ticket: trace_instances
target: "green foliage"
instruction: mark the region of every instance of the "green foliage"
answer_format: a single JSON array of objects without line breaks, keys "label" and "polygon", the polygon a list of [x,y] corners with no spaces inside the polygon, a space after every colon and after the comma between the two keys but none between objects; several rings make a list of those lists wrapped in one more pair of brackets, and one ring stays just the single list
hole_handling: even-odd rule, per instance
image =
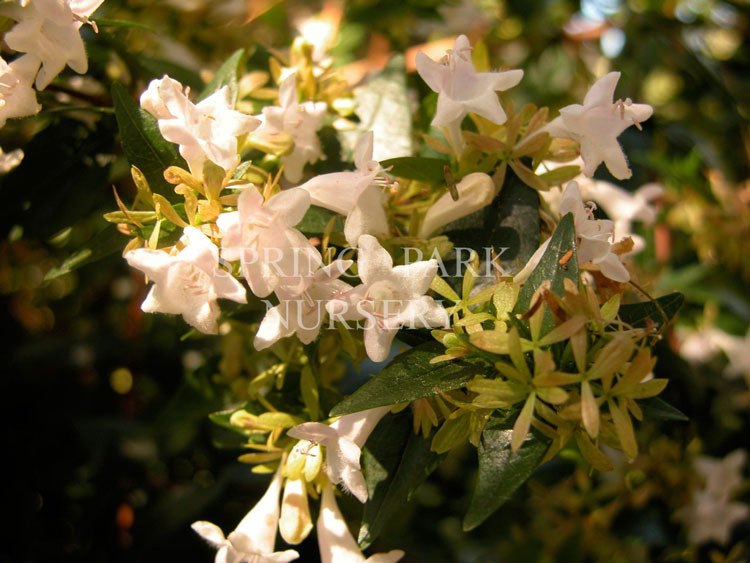
[{"label": "green foliage", "polygon": [[430,360],[444,353],[444,347],[436,342],[428,342],[399,355],[387,366],[331,410],[331,416],[338,416],[381,406],[391,405],[434,395],[439,392],[457,389],[461,387],[476,375],[486,372],[489,368],[486,363],[479,359],[461,360],[431,364]]},{"label": "green foliage", "polygon": [[482,439],[478,449],[479,470],[477,482],[472,495],[469,507],[463,522],[463,529],[468,531],[477,527],[511,498],[513,494],[531,475],[542,459],[549,444],[530,431],[519,450],[515,452],[511,451],[512,430],[506,424],[490,422],[482,433]]},{"label": "green foliage", "polygon": [[244,49],[239,49],[232,54],[222,65],[217,71],[212,79],[206,86],[199,96],[199,100],[204,99],[226,85],[229,90],[229,97],[231,106],[234,107],[237,101],[238,95],[238,87],[239,75],[244,69],[247,57]]},{"label": "green foliage", "polygon": [[656,326],[660,326],[668,322],[674,318],[684,303],[684,296],[680,293],[676,292],[658,298],[655,300],[623,305],[619,309],[619,316],[621,320],[635,327],[644,328],[650,323]]},{"label": "green foliage", "polygon": [[443,159],[423,157],[398,157],[382,161],[381,164],[384,168],[389,169],[390,173],[398,177],[419,181],[435,185],[441,185],[445,183],[445,177],[444,168],[448,163]]},{"label": "green foliage", "polygon": [[131,165],[138,167],[144,174],[152,190],[164,196],[171,201],[177,201],[177,197],[173,190],[173,186],[166,182],[163,176],[164,171],[170,166],[178,166],[187,169],[187,164],[179,155],[175,145],[167,141],[161,136],[156,119],[147,112],[139,107],[132,99],[125,88],[119,83],[115,82],[112,86],[112,97],[123,149]]},{"label": "green foliage", "polygon": [[412,494],[436,468],[444,456],[433,452],[430,448],[432,437],[425,438],[413,432],[411,426],[411,418],[406,411],[395,415],[389,415],[382,419],[367,441],[362,457],[362,466],[367,481],[369,498],[365,504],[358,541],[363,548],[369,546],[378,536],[391,519],[399,513]]}]

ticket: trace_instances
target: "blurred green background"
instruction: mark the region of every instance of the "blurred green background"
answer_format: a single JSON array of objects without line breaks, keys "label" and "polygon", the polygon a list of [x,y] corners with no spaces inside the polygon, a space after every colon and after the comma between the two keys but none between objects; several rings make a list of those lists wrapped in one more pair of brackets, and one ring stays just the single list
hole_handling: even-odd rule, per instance
[{"label": "blurred green background", "polygon": [[[251,68],[264,68],[271,51],[289,46],[300,22],[324,7],[316,2],[173,0],[107,0],[98,13],[100,33],[84,28],[90,59],[90,77],[61,76],[41,97],[44,113],[0,130],[2,148],[26,147],[23,165],[0,180],[0,292],[4,347],[1,381],[3,446],[10,474],[1,490],[8,525],[0,561],[211,561],[214,553],[188,527],[193,520],[206,518],[231,531],[266,486],[268,477],[253,475],[207,420],[207,413],[225,407],[230,394],[217,380],[220,340],[180,338],[187,331],[179,318],[143,315],[139,307],[145,293],[141,274],[130,270],[117,252],[127,241],[114,230],[90,247],[96,262],[45,281],[45,276],[106,226],[100,215],[114,208],[112,184],[125,196],[132,192],[127,165],[116,142],[114,116],[107,112],[63,110],[66,103],[110,107],[109,84],[117,78],[136,96],[151,79],[167,73],[196,88],[235,48],[249,48]],[[726,331],[743,336],[750,321],[748,241],[750,237],[750,150],[748,125],[750,114],[750,5],[747,1],[681,0],[492,1],[358,0],[345,3],[333,56],[337,65],[364,64],[365,69],[376,68],[382,58],[425,42],[462,33],[485,41],[492,64],[525,69],[524,81],[512,93],[515,102],[559,107],[580,101],[594,77],[615,69],[623,73],[617,94],[654,105],[655,113],[641,133],[629,131],[621,138],[635,170],[628,189],[656,179],[666,186],[661,225],[645,235],[652,244],[640,258],[641,283],[654,292],[680,290],[688,297],[680,322],[691,326],[707,314]],[[542,467],[502,510],[472,533],[462,533],[460,524],[476,465],[471,448],[454,454],[416,495],[376,548],[404,548],[407,562],[582,561],[683,560],[686,535],[670,515],[683,499],[681,468],[691,447],[719,456],[747,444],[750,404],[746,385],[728,386],[721,380],[722,358],[698,371],[674,353],[674,339],[662,342],[657,374],[672,379],[665,398],[689,415],[691,422],[642,426],[640,437],[644,452],[633,465],[614,475],[591,475],[574,459],[561,458]],[[317,548],[312,537],[299,548],[303,561],[316,561]],[[413,73],[408,82],[422,95],[428,91]],[[750,537],[747,523],[734,530],[737,541]],[[709,558],[709,547],[688,554],[699,560]],[[423,108],[414,108],[422,126],[430,120]]]}]

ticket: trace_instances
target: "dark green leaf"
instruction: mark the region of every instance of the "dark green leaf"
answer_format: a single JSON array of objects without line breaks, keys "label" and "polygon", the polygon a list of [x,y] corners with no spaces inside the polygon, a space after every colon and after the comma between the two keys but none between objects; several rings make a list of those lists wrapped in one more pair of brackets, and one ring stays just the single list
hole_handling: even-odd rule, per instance
[{"label": "dark green leaf", "polygon": [[637,401],[643,412],[645,418],[656,420],[661,420],[686,422],[690,419],[682,412],[659,397],[653,397],[648,399]]},{"label": "dark green leaf", "polygon": [[131,28],[135,28],[140,29],[151,32],[155,32],[155,30],[148,26],[142,23],[133,21],[109,19],[105,18],[101,18],[97,17],[96,20],[97,26],[101,28],[114,27]]},{"label": "dark green leaf", "polygon": [[244,68],[246,57],[245,49],[239,49],[232,54],[222,65],[217,71],[212,79],[201,93],[198,100],[203,100],[224,86],[228,86],[230,97],[230,102],[233,108],[237,102],[238,92],[238,78]]},{"label": "dark green leaf", "polygon": [[384,417],[370,436],[362,456],[362,464],[367,483],[369,497],[365,505],[358,541],[363,548],[369,546],[381,532],[386,524],[401,510],[412,494],[437,466],[444,456],[435,453],[430,450],[432,435],[426,439],[421,436],[413,433],[410,412],[405,411]]},{"label": "dark green leaf", "polygon": [[398,356],[386,367],[347,398],[332,409],[330,416],[338,416],[381,406],[391,405],[434,395],[441,391],[446,391],[459,388],[476,375],[486,372],[489,368],[482,360],[476,359],[447,361],[436,364],[429,364],[431,359],[444,353],[444,347],[439,343],[433,341],[418,346]]},{"label": "dark green leaf", "polygon": [[512,494],[528,479],[539,464],[545,453],[548,445],[531,431],[526,440],[518,451],[514,453],[511,450],[512,429],[497,427],[485,429],[482,434],[482,440],[478,449],[479,469],[478,478],[463,525],[464,530],[468,531],[477,527],[502,505],[511,498]]},{"label": "dark green leaf", "polygon": [[337,217],[334,230],[338,232],[343,232],[343,217],[334,212],[328,210],[317,206],[311,205],[301,222],[296,225],[296,228],[306,235],[318,235],[323,233],[331,218]]},{"label": "dark green leaf", "polygon": [[45,281],[49,281],[57,278],[83,266],[97,261],[122,250],[125,244],[125,237],[117,229],[115,225],[110,224],[93,236],[89,242],[66,259],[60,266],[51,268],[44,277]]},{"label": "dark green leaf", "polygon": [[[562,295],[565,278],[571,279],[577,286],[578,280],[578,266],[575,239],[574,217],[572,213],[568,213],[561,220],[551,238],[550,242],[539,263],[529,277],[519,293],[519,297],[513,313],[524,313],[529,309],[534,292],[546,281],[551,281],[550,290],[557,295]],[[547,309],[542,326],[541,335],[545,334],[556,325],[551,311]],[[568,261],[564,264],[560,264],[564,256]]]},{"label": "dark green leaf", "polygon": [[448,162],[444,160],[436,158],[418,157],[399,157],[382,161],[381,164],[384,168],[390,168],[390,173],[395,176],[423,182],[435,185],[441,185],[445,184],[444,167]]},{"label": "dark green leaf", "polygon": [[114,82],[112,86],[112,97],[124,151],[130,163],[138,167],[146,177],[152,190],[174,201],[178,199],[171,185],[163,177],[164,170],[170,166],[179,166],[187,169],[187,164],[179,155],[175,145],[165,140],[160,133],[156,119],[147,112],[141,109],[132,99],[125,88],[119,82]]},{"label": "dark green leaf", "polygon": [[675,316],[681,307],[684,301],[684,297],[682,293],[676,292],[658,298],[654,301],[646,301],[639,303],[622,305],[619,310],[619,315],[620,319],[634,327],[644,328],[649,320],[657,325],[668,322]]}]

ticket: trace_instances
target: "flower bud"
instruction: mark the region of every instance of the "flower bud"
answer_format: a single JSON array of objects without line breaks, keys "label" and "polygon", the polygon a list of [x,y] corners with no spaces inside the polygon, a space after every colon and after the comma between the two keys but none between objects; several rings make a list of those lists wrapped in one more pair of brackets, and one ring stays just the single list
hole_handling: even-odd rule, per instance
[{"label": "flower bud", "polygon": [[282,537],[286,542],[292,545],[300,544],[309,534],[312,528],[312,522],[309,507],[306,488],[304,481],[300,479],[287,479],[285,485],[282,500],[279,530]]},{"label": "flower bud", "polygon": [[440,198],[428,209],[418,235],[421,238],[428,238],[431,234],[447,224],[464,217],[490,204],[496,195],[497,190],[490,176],[483,173],[477,172],[465,176],[456,186],[460,198],[455,202],[448,192]]}]

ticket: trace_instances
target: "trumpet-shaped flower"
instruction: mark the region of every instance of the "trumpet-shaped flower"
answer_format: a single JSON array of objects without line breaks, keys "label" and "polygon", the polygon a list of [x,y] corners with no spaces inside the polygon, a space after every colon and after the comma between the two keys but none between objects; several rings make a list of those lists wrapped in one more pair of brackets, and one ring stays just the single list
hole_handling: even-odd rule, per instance
[{"label": "trumpet-shaped flower", "polygon": [[220,313],[216,298],[225,298],[241,303],[246,303],[246,292],[243,286],[230,274],[218,266],[218,249],[201,231],[193,227],[185,227],[184,236],[187,241],[186,247],[174,256],[160,250],[138,249],[129,251],[125,256],[129,264],[145,273],[155,283],[141,306],[143,311],[181,314],[185,321],[203,333],[213,334],[217,333],[217,319]]},{"label": "trumpet-shaped flower", "polygon": [[254,186],[250,186],[239,195],[237,211],[220,214],[216,222],[222,234],[222,257],[231,261],[240,260],[243,274],[253,293],[259,297],[265,297],[279,288],[285,288],[287,292],[295,295],[301,293],[310,283],[311,278],[323,263],[320,253],[310,244],[305,236],[293,227],[302,220],[310,205],[309,193],[297,188],[281,191],[264,203],[262,196]]},{"label": "trumpet-shaped flower", "polygon": [[620,72],[611,72],[600,79],[593,85],[585,97],[583,105],[577,104],[570,105],[560,110],[560,115],[548,124],[544,130],[553,136],[573,139],[580,144],[582,158],[585,164],[584,173],[589,177],[593,175],[599,165],[604,162],[612,175],[619,179],[629,178],[632,174],[617,138],[623,131],[634,124],[640,129],[640,123],[648,119],[653,113],[653,108],[646,104],[634,104],[630,99],[613,101],[615,88],[620,77]]},{"label": "trumpet-shaped flower", "polygon": [[[612,221],[593,219],[593,209],[584,205],[579,188],[577,183],[573,181],[568,184],[559,204],[559,213],[563,215],[573,212],[577,242],[577,252],[579,264],[590,263],[595,265],[603,275],[617,282],[624,283],[630,279],[630,275],[618,256],[612,250],[612,240],[614,233],[614,225]],[[531,257],[523,269],[514,276],[514,283],[524,283],[540,261],[549,244],[551,239],[547,239]]]},{"label": "trumpet-shaped flower", "polygon": [[343,416],[330,425],[314,422],[301,423],[287,432],[288,436],[325,446],[326,450],[326,472],[332,483],[341,485],[363,503],[368,499],[368,493],[366,483],[361,471],[360,460],[361,450],[370,434],[380,420],[390,410],[390,406],[375,408]]},{"label": "trumpet-shaped flower", "polygon": [[335,499],[335,493],[332,486],[328,482],[323,488],[320,513],[317,523],[317,531],[320,555],[322,563],[394,563],[404,557],[404,552],[400,550],[393,550],[387,553],[376,554],[368,558],[363,555],[350,531],[339,509]]},{"label": "trumpet-shaped flower", "polygon": [[29,116],[38,113],[41,107],[37,102],[36,93],[32,86],[33,81],[39,67],[39,59],[33,55],[23,55],[8,64],[0,57],[0,128],[4,127],[7,119]]},{"label": "trumpet-shaped flower", "polygon": [[736,450],[721,460],[705,456],[698,456],[694,462],[695,471],[704,479],[704,486],[693,494],[690,504],[676,512],[676,519],[683,521],[687,528],[689,541],[694,544],[701,544],[712,540],[724,545],[729,541],[732,528],[737,524],[746,520],[750,514],[750,507],[744,503],[732,502],[731,497],[741,487],[743,480],[742,474],[748,454],[743,450]]},{"label": "trumpet-shaped flower", "polygon": [[16,5],[5,6],[0,12],[18,22],[5,36],[5,41],[11,49],[33,55],[35,59],[41,62],[41,68],[36,76],[36,88],[42,90],[67,66],[82,74],[86,72],[88,68],[86,53],[79,29],[92,13],[102,4],[103,0],[35,0],[22,6]]},{"label": "trumpet-shaped flower", "polygon": [[456,186],[460,198],[455,202],[450,193],[446,193],[437,200],[428,210],[419,231],[419,237],[426,238],[439,229],[451,222],[466,216],[490,204],[493,200],[498,191],[491,177],[481,172],[477,172],[465,176]]},{"label": "trumpet-shaped flower", "polygon": [[364,234],[378,235],[382,236],[388,233],[388,223],[384,207],[386,197],[381,188],[389,184],[389,180],[380,163],[372,159],[373,151],[373,132],[365,132],[359,139],[354,154],[356,170],[320,175],[299,186],[310,194],[312,204],[325,208],[345,216],[344,234],[349,245],[355,248],[360,236]]},{"label": "trumpet-shaped flower", "polygon": [[362,235],[359,240],[358,270],[362,283],[339,300],[331,300],[327,307],[331,315],[344,320],[366,319],[364,343],[368,356],[374,361],[382,361],[387,358],[393,341],[399,329],[405,326],[412,328],[447,326],[448,318],[445,309],[431,297],[425,295],[437,273],[438,265],[436,260],[422,261],[394,267],[392,257],[379,243],[376,238],[369,235]]},{"label": "trumpet-shaped flower", "polygon": [[560,206],[560,214],[564,215],[570,212],[574,214],[575,229],[578,240],[578,260],[582,263],[590,262],[598,266],[604,276],[616,281],[625,283],[630,279],[630,275],[618,256],[611,251],[611,242],[614,232],[614,224],[608,220],[597,220],[592,218],[592,210],[584,205],[578,186],[575,182],[570,182],[566,188]]},{"label": "trumpet-shaped flower", "polygon": [[326,314],[325,304],[332,299],[339,298],[353,287],[338,279],[351,265],[352,261],[338,260],[320,269],[314,274],[308,286],[298,295],[281,288],[275,291],[280,300],[280,304],[268,310],[259,328],[254,341],[255,350],[261,350],[270,346],[281,338],[296,334],[302,343],[308,344],[317,338]]},{"label": "trumpet-shaped flower", "polygon": [[282,477],[279,470],[275,476],[266,492],[260,500],[240,522],[234,531],[225,537],[221,529],[214,524],[206,521],[198,521],[192,524],[193,530],[218,549],[215,560],[216,563],[285,563],[300,558],[296,550],[275,551],[275,543],[279,520],[279,496],[281,491]]},{"label": "trumpet-shaped flower", "polygon": [[518,84],[523,76],[523,70],[514,70],[503,72],[477,72],[471,60],[471,46],[466,35],[460,35],[456,39],[453,49],[449,51],[441,62],[434,61],[421,51],[416,57],[417,72],[432,90],[438,93],[437,112],[431,123],[436,126],[444,126],[459,122],[470,112],[480,115],[497,124],[503,124],[507,118],[495,92],[506,90]]},{"label": "trumpet-shaped flower", "polygon": [[279,98],[280,106],[268,106],[263,109],[262,124],[257,131],[257,135],[274,134],[284,132],[290,134],[295,142],[291,153],[282,157],[285,178],[291,182],[296,183],[302,179],[304,166],[308,163],[315,163],[321,156],[320,142],[317,135],[317,131],[321,126],[327,107],[324,102],[306,102],[302,104],[298,103],[295,82],[296,78],[293,73],[281,83],[279,90]]},{"label": "trumpet-shaped flower", "polygon": [[140,102],[142,107],[157,118],[160,131],[166,140],[178,144],[180,153],[188,164],[191,172],[198,177],[202,177],[204,163],[207,159],[226,170],[234,169],[239,162],[237,137],[256,129],[260,122],[254,118],[231,108],[229,88],[224,86],[197,104],[193,104],[188,98],[189,89],[183,89],[182,84],[165,75],[162,79],[153,80],[146,91],[141,95]]}]

